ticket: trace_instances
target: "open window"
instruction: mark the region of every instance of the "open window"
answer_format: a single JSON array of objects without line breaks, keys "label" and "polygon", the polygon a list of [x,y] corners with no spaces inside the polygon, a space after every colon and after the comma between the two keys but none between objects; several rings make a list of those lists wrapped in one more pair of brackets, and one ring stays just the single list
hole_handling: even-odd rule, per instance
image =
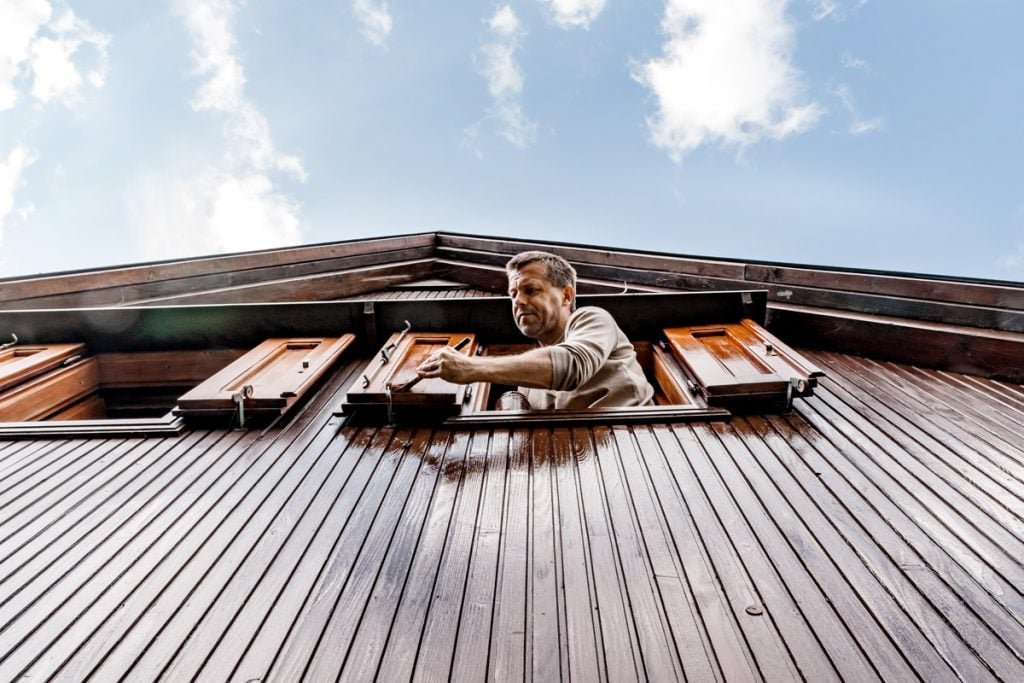
[{"label": "open window", "polygon": [[340,412],[346,415],[397,420],[444,419],[448,425],[530,422],[636,422],[658,420],[709,419],[727,417],[730,410],[757,409],[772,410],[787,408],[794,397],[810,395],[823,372],[750,319],[737,322],[665,328],[657,338],[634,341],[638,361],[655,390],[655,406],[577,410],[501,410],[498,405],[499,396],[517,388],[483,382],[461,387],[436,378],[410,384],[416,377],[415,368],[439,346],[461,346],[461,353],[491,356],[518,354],[533,347],[529,344],[480,344],[475,334],[464,332],[419,332],[407,330],[394,334],[362,371],[356,384],[349,389]]},{"label": "open window", "polygon": [[143,351],[91,354],[84,343],[12,345],[0,351],[0,436],[19,437],[39,435],[62,436],[158,435],[178,433],[192,416],[217,418],[223,426],[248,408],[251,417],[284,414],[310,389],[353,340],[352,334],[333,339],[269,339],[250,351],[231,349]]}]

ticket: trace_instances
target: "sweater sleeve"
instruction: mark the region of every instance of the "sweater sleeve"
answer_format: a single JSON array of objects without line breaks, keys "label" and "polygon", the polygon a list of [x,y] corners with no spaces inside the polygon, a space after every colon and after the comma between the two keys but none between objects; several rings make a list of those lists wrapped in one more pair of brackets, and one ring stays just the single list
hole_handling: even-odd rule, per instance
[{"label": "sweater sleeve", "polygon": [[586,307],[578,310],[570,320],[563,341],[549,347],[553,369],[551,389],[558,391],[573,391],[585,384],[599,371],[608,359],[616,344],[616,326],[610,314],[602,309],[594,307]]}]

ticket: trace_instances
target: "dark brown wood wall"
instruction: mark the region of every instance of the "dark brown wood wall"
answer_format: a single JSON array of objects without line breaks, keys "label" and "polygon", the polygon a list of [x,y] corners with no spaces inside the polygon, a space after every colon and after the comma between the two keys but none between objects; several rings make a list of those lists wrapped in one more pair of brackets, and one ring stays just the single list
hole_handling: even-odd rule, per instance
[{"label": "dark brown wood wall", "polygon": [[622,680],[1024,680],[1024,390],[1021,386],[826,353],[809,354],[829,374],[816,394],[787,415],[751,415],[713,424],[460,431],[342,426],[330,412],[360,362],[350,362],[289,425],[267,432],[191,431],[178,438],[0,442],[0,678],[219,680],[447,679]]}]

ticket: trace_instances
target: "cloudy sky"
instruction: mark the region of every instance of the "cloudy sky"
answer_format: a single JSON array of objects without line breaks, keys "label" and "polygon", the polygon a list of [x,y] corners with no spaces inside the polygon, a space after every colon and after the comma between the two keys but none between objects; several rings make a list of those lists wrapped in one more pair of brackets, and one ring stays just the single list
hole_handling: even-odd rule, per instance
[{"label": "cloudy sky", "polygon": [[0,0],[0,277],[316,242],[435,230],[590,243],[688,254],[1024,280],[1024,48],[1017,34],[1024,21],[1024,3],[1016,0],[519,0],[504,2],[380,0],[137,0]]}]

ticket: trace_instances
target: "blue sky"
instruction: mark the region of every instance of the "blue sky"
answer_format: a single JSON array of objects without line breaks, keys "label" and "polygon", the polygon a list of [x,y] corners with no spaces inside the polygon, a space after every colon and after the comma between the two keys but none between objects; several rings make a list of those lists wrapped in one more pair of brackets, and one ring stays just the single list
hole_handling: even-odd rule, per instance
[{"label": "blue sky", "polygon": [[1024,50],[1018,37],[1024,6],[1017,0],[520,0],[506,2],[199,0],[0,0],[0,277],[278,246],[434,230],[556,240],[711,256],[1024,280]]}]

